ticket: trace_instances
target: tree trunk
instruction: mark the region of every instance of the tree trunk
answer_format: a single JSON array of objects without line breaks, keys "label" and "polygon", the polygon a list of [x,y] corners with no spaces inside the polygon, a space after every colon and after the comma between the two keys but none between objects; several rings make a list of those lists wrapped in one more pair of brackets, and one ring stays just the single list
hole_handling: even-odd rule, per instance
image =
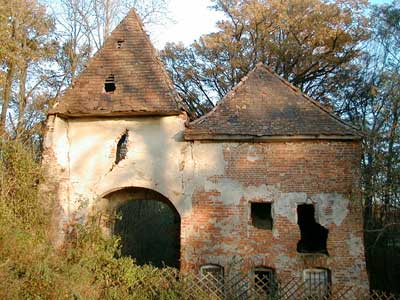
[{"label": "tree trunk", "polygon": [[27,63],[25,62],[21,68],[20,76],[19,81],[19,110],[18,114],[17,133],[16,131],[17,138],[21,136],[24,130],[24,115],[26,108],[26,89],[27,69]]},{"label": "tree trunk", "polygon": [[7,71],[5,83],[3,91],[3,102],[0,120],[0,135],[3,136],[5,135],[6,121],[7,113],[10,101],[12,84],[15,69],[14,68],[14,63],[10,63],[9,67]]},{"label": "tree trunk", "polygon": [[373,170],[373,151],[367,143],[364,149],[364,159],[365,163],[364,170],[364,185],[365,189],[364,200],[364,224],[365,228],[368,228],[372,219],[373,193],[374,195]]},{"label": "tree trunk", "polygon": [[110,34],[111,22],[111,9],[112,5],[111,4],[111,0],[104,0],[104,28],[103,35],[104,33],[103,39],[103,43],[109,35]]}]

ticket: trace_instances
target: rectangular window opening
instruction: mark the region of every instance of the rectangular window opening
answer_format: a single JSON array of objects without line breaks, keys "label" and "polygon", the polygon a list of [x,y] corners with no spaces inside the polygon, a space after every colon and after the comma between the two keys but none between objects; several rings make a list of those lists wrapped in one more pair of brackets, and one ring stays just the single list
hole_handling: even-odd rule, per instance
[{"label": "rectangular window opening", "polygon": [[297,245],[297,251],[300,253],[319,253],[328,254],[327,247],[328,230],[315,221],[315,209],[313,204],[302,204],[297,206],[298,223],[300,230],[301,234],[301,238]]},{"label": "rectangular window opening", "polygon": [[260,296],[272,296],[277,290],[277,284],[274,272],[274,270],[270,268],[258,267],[254,269],[254,285],[255,289]]},{"label": "rectangular window opening", "polygon": [[252,225],[257,228],[263,229],[267,229],[271,230],[273,226],[272,209],[272,203],[265,203],[251,202],[251,217]]},{"label": "rectangular window opening", "polygon": [[320,300],[326,300],[330,298],[329,296],[330,292],[331,280],[330,272],[328,269],[317,268],[313,269],[307,269],[303,270],[303,278],[306,296],[311,299]]},{"label": "rectangular window opening", "polygon": [[104,83],[104,92],[108,94],[113,94],[116,89],[115,80],[115,78],[113,74],[110,74],[106,79]]},{"label": "rectangular window opening", "polygon": [[208,264],[210,265],[204,265],[200,267],[200,271],[201,279],[203,283],[208,289],[212,295],[213,296],[214,296],[218,299],[222,299],[224,294],[224,269],[222,266],[218,265]]}]

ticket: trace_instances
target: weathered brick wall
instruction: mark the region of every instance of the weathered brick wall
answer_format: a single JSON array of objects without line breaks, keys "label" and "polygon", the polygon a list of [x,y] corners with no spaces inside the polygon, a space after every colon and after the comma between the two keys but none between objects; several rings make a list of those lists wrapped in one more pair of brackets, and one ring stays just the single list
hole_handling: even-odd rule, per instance
[{"label": "weathered brick wall", "polygon": [[[304,268],[326,268],[331,270],[333,284],[345,284],[350,281],[355,284],[367,287],[368,283],[366,273],[363,247],[362,220],[359,193],[359,168],[361,148],[359,142],[319,141],[292,142],[224,144],[223,155],[225,162],[225,174],[216,176],[210,176],[207,180],[214,182],[212,190],[197,185],[192,200],[192,212],[182,217],[182,257],[181,266],[183,270],[197,270],[203,264],[220,264],[228,273],[232,262],[239,257],[243,262],[239,267],[244,271],[249,271],[252,267],[259,266],[271,267],[275,269],[279,278],[300,277]],[[317,220],[329,230],[327,246],[329,255],[319,254],[297,254],[296,246],[300,238],[300,232],[297,222],[296,208],[299,203],[315,203],[317,214]],[[272,202],[274,219],[273,230],[258,229],[252,226],[251,222],[249,201]],[[249,190],[264,185],[267,192],[264,196],[245,193],[238,203],[227,202],[222,196],[218,186],[226,185],[227,180],[241,185]]]},{"label": "weathered brick wall", "polygon": [[43,142],[42,159],[42,163],[45,181],[41,183],[40,192],[43,193],[45,199],[50,196],[53,202],[47,208],[53,210],[51,226],[49,230],[52,241],[57,246],[61,246],[64,240],[64,235],[67,230],[66,226],[71,222],[71,216],[68,215],[69,211],[70,181],[70,174],[68,158],[69,142],[67,131],[68,131],[68,124],[65,120],[50,115],[47,120],[45,131],[45,137]]},{"label": "weathered brick wall", "polygon": [[[317,136],[358,138],[358,133],[332,116],[266,67],[259,65],[206,117],[190,123],[185,113],[181,113],[180,102],[135,12],[131,11],[114,32],[71,89],[67,91],[62,101],[52,109],[48,120],[43,163],[54,182],[49,185],[47,191],[56,193],[55,238],[61,242],[71,222],[83,221],[92,208],[114,207],[120,202],[107,199],[110,193],[126,189],[142,188],[157,192],[170,201],[181,217],[181,270],[198,271],[199,266],[208,263],[220,264],[227,270],[237,268],[247,271],[256,266],[273,267],[280,278],[301,276],[303,269],[315,267],[331,269],[333,284],[351,283],[367,288],[362,230],[362,218],[358,184],[359,176],[360,143],[352,141],[304,141],[253,143],[221,142],[188,142],[197,139],[254,136],[265,138],[284,136]],[[307,255],[297,253],[296,247],[300,234],[297,218],[297,205],[314,203],[317,221],[329,231],[327,250],[330,254]],[[271,202],[274,221],[272,230],[258,229],[252,226],[250,218],[250,202]],[[124,132],[128,133],[126,158],[116,164],[116,154],[119,141]],[[115,91],[107,91],[105,82],[112,77]],[[242,261],[233,266],[232,261]]]},{"label": "weathered brick wall", "polygon": [[[115,191],[137,187],[155,191],[168,198],[177,210],[181,218],[181,270],[197,272],[202,264],[218,264],[224,267],[227,274],[232,267],[247,271],[256,266],[274,267],[279,278],[301,277],[303,269],[316,267],[331,269],[333,284],[350,283],[367,288],[362,230],[362,220],[358,184],[359,177],[360,143],[349,141],[305,141],[254,143],[222,142],[186,142],[182,136],[185,120],[184,116],[172,117],[149,117],[101,119],[74,119],[48,118],[48,131],[44,145],[44,164],[55,183],[58,211],[54,223],[55,239],[61,242],[68,225],[77,216],[84,216],[93,207],[103,205],[113,207],[116,203],[98,200]],[[314,255],[298,254],[296,248],[301,235],[297,221],[297,204],[314,203],[317,221],[329,231],[327,248],[329,256],[322,254]],[[249,202],[272,202],[273,230],[256,229],[251,223]],[[126,158],[115,166],[116,146],[121,135],[127,129],[129,133]],[[231,263],[243,259],[241,263]]]}]

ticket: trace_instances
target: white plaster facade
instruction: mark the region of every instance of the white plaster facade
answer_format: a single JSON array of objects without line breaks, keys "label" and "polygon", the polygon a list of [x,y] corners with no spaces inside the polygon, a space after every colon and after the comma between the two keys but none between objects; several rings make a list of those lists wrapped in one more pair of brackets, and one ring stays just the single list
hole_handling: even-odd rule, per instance
[{"label": "white plaster facade", "polygon": [[[306,193],[286,190],[280,184],[270,185],[266,184],[248,185],[227,175],[228,162],[224,154],[240,149],[245,151],[246,165],[256,165],[262,159],[257,152],[253,143],[184,141],[183,135],[187,114],[176,116],[152,117],[74,118],[67,119],[57,116],[49,116],[45,141],[43,164],[48,170],[48,174],[59,183],[56,189],[59,208],[55,221],[56,232],[55,239],[62,244],[68,223],[83,222],[89,213],[98,209],[104,210],[115,209],[117,203],[110,203],[103,197],[115,191],[131,187],[145,188],[158,192],[170,200],[182,219],[192,219],[198,213],[192,211],[195,194],[199,192],[212,193],[209,199],[226,207],[235,207],[251,201],[273,202],[272,211],[274,220],[283,219],[298,231],[296,210],[298,204],[313,203],[316,209],[316,220],[322,225],[330,230],[328,240],[328,250],[332,256],[325,258],[327,266],[332,266],[342,260],[344,256],[335,256],[339,240],[344,236],[343,244],[348,250],[343,249],[354,263],[333,273],[332,282],[346,278],[359,286],[366,287],[362,237],[359,232],[354,234],[351,227],[340,228],[344,222],[350,223],[352,219],[349,204],[351,200],[344,194],[336,192]],[[243,237],[250,239],[254,231],[253,227],[242,220],[242,216],[234,214],[220,219],[216,217],[208,217],[205,224],[210,224],[219,230],[221,236],[229,237],[233,241],[215,243],[205,246],[208,254],[199,254],[199,250],[185,242],[197,236],[203,227],[189,221],[185,222],[185,228],[181,228],[181,260],[200,264],[205,261],[229,265],[230,260],[239,252],[239,256],[249,254],[250,264],[260,265],[266,262],[273,263],[276,269],[289,270],[292,277],[300,276],[304,258],[300,255],[295,257],[284,243],[288,236],[287,229],[281,225],[274,226],[271,238],[273,242],[266,253],[256,253],[257,241],[238,250]],[[115,165],[116,151],[118,140],[128,130],[127,156]],[[294,243],[300,238],[300,232],[290,232]],[[250,212],[247,210],[245,218],[250,219]],[[285,146],[291,148],[291,142],[286,142]]]},{"label": "white plaster facade", "polygon": [[[284,216],[294,224],[297,224],[296,208],[299,203],[314,203],[317,209],[316,216],[322,226],[333,224],[339,226],[348,213],[347,206],[349,200],[337,193],[323,193],[309,197],[304,193],[284,193],[279,190],[279,186],[268,186],[264,184],[257,186],[246,186],[232,179],[224,178],[217,181],[209,179],[213,176],[224,176],[226,166],[223,151],[234,147],[238,147],[240,143],[190,142],[184,140],[183,135],[187,115],[183,114],[179,116],[157,117],[103,118],[64,119],[56,116],[50,116],[48,122],[48,133],[44,142],[45,152],[53,154],[57,163],[57,168],[64,174],[58,196],[63,215],[71,217],[78,214],[83,217],[95,206],[99,204],[102,197],[112,192],[129,187],[142,187],[156,191],[168,198],[182,217],[191,213],[192,197],[195,190],[202,189],[206,191],[220,191],[219,196],[212,196],[227,205],[237,205],[243,197],[248,201],[265,197],[274,203],[273,214]],[[129,135],[127,156],[115,165],[116,148],[119,138],[127,130]],[[335,203],[335,208],[329,216],[324,212],[328,202]],[[249,162],[257,162],[257,156],[251,156],[252,144],[248,143]],[[54,166],[54,162],[44,160],[46,164]]]}]

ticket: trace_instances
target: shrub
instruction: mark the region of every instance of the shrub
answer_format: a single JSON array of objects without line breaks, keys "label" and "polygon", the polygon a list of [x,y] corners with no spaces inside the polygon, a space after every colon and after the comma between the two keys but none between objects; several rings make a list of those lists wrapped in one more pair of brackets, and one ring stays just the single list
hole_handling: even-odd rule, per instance
[{"label": "shrub", "polygon": [[33,158],[33,152],[17,142],[0,142],[0,295],[0,299],[111,299],[157,299],[161,300],[184,299],[209,299],[200,291],[191,289],[192,283],[190,279],[180,276],[177,270],[169,268],[159,269],[149,266],[137,266],[131,258],[119,256],[119,240],[115,238],[105,238],[94,221],[84,226],[74,225],[74,235],[62,249],[55,250],[47,234],[51,218],[51,195],[39,197],[38,183],[42,178],[39,164]]}]

